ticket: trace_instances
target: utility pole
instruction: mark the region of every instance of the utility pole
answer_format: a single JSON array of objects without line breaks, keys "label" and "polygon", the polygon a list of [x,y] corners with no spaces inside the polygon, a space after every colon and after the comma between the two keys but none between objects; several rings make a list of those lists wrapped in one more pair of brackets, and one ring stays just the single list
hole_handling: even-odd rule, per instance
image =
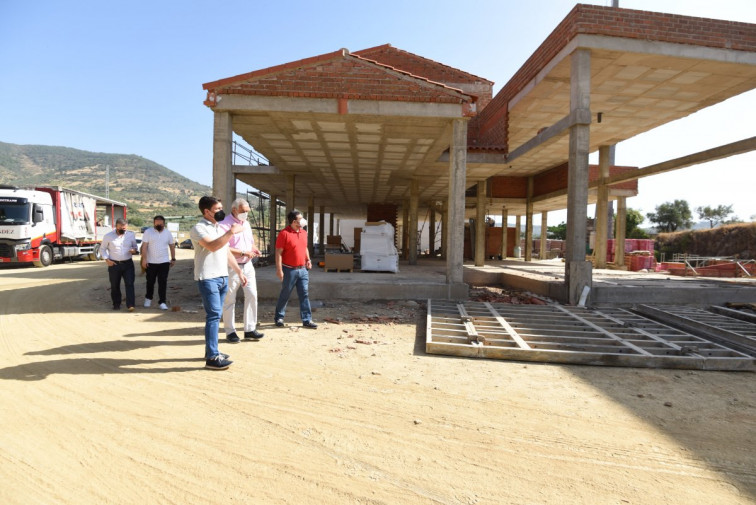
[{"label": "utility pole", "polygon": [[106,165],[105,184],[105,198],[109,198],[109,175],[110,169],[109,165]]}]

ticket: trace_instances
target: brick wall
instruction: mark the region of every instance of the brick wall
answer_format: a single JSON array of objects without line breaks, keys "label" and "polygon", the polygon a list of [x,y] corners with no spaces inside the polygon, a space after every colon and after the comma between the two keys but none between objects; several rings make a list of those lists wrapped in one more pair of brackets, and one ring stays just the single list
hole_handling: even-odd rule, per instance
[{"label": "brick wall", "polygon": [[494,198],[523,198],[527,197],[528,177],[518,177],[494,176],[489,179],[490,196]]}]

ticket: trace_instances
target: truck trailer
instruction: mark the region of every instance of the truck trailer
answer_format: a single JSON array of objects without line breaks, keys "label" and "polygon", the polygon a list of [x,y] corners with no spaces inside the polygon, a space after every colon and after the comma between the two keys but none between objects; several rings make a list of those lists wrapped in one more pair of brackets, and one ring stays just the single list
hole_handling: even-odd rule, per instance
[{"label": "truck trailer", "polygon": [[0,263],[32,263],[36,266],[43,267],[49,266],[53,261],[65,258],[96,260],[101,259],[100,243],[104,235],[111,230],[116,219],[126,217],[126,203],[56,186],[43,186],[31,188],[19,188],[14,186],[0,185]]}]

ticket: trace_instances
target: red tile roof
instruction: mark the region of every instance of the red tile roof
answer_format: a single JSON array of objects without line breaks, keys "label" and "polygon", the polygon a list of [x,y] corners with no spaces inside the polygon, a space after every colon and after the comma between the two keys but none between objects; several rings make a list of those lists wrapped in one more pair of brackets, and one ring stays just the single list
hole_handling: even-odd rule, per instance
[{"label": "red tile roof", "polygon": [[461,90],[365,57],[349,53],[346,49],[206,83],[202,87],[209,91],[205,105],[216,106],[215,97],[219,94],[238,94],[251,95],[357,99],[447,103],[474,103],[477,98]]},{"label": "red tile roof", "polygon": [[392,46],[389,43],[351,53],[389,65],[397,69],[406,71],[415,75],[420,75],[430,80],[438,82],[481,83],[493,85],[493,82],[461,70]]}]

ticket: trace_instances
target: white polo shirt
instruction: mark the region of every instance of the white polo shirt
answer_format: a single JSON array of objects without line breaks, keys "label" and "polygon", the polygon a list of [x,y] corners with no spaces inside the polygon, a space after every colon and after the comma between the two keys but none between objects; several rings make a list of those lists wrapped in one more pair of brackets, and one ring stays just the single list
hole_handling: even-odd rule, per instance
[{"label": "white polo shirt", "polygon": [[171,232],[165,229],[160,233],[154,228],[150,228],[144,231],[142,240],[144,244],[148,244],[147,251],[147,259],[148,263],[152,264],[169,263],[171,258],[169,246],[174,244],[174,238]]},{"label": "white polo shirt", "polygon": [[194,248],[194,280],[203,280],[228,276],[228,244],[213,252],[206,249],[200,244],[200,240],[204,238],[211,241],[226,233],[215,224],[205,219],[203,219],[190,230],[190,235]]}]

